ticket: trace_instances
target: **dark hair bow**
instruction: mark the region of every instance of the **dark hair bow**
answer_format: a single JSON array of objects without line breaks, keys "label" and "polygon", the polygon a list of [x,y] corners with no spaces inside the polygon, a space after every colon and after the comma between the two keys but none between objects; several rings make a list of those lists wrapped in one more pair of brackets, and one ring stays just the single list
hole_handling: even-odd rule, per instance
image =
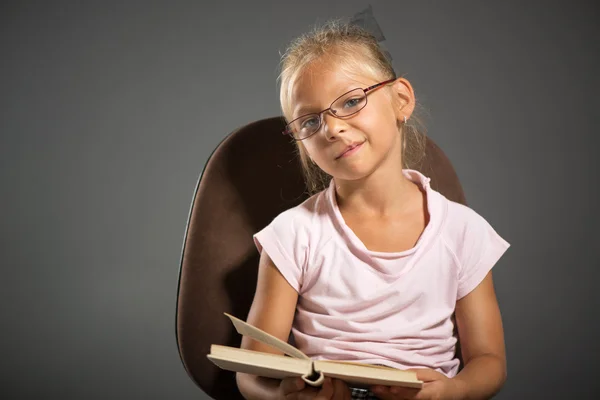
[{"label": "dark hair bow", "polygon": [[382,42],[384,42],[386,39],[382,31],[373,14],[372,6],[370,4],[367,8],[357,13],[351,18],[350,23],[351,24],[358,26],[366,30],[373,35],[382,47],[383,52],[391,64],[392,58],[390,53],[385,48]]}]

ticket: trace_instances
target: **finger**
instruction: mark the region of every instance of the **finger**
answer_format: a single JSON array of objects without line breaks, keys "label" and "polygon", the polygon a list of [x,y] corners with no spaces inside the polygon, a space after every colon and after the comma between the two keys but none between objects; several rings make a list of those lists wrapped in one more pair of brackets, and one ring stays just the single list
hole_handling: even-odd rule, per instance
[{"label": "finger", "polygon": [[286,397],[286,400],[290,397],[294,400],[314,400],[317,395],[319,391],[318,389],[313,387],[308,386],[301,390],[302,391],[296,392],[291,394]]},{"label": "finger", "polygon": [[375,394],[383,400],[409,399],[416,399],[419,394],[419,389],[402,387],[391,387],[381,386],[373,386],[371,389]]},{"label": "finger", "polygon": [[434,394],[438,392],[435,387],[437,385],[434,383],[425,383],[423,386],[412,399],[413,400],[424,400],[434,398]]},{"label": "finger", "polygon": [[391,387],[390,390],[391,394],[397,397],[394,398],[407,399],[417,399],[420,393],[420,390],[415,388],[397,387]]},{"label": "finger", "polygon": [[326,378],[321,388],[321,389],[315,398],[315,400],[330,400],[333,396],[334,391],[333,390],[333,384],[331,380],[331,378]]},{"label": "finger", "polygon": [[437,393],[437,390],[435,389],[436,383],[425,383],[421,389],[411,388],[398,388],[402,390],[400,390],[394,395],[399,396],[394,398],[412,400],[428,400],[434,398],[439,398],[433,395]]},{"label": "finger", "polygon": [[396,398],[397,397],[390,392],[390,388],[385,386],[374,386],[369,389],[375,394],[376,394],[379,399],[384,400],[395,400]]},{"label": "finger", "polygon": [[284,378],[280,384],[280,387],[284,395],[285,395],[302,390],[305,386],[305,382],[300,378]]},{"label": "finger", "polygon": [[407,371],[416,372],[417,376],[417,380],[418,379],[424,382],[429,382],[444,379],[445,377],[446,376],[437,371],[430,369],[422,368],[420,369],[410,369]]},{"label": "finger", "polygon": [[332,400],[344,400],[349,399],[351,398],[351,394],[349,389],[345,382],[341,380],[337,379],[333,379],[332,381],[333,387],[333,395]]}]

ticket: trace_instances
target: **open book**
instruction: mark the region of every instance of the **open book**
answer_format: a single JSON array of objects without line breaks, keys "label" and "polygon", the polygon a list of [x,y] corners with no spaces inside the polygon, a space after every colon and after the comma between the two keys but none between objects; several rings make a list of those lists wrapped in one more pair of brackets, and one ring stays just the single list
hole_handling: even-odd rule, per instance
[{"label": "open book", "polygon": [[383,366],[376,366],[354,362],[313,360],[296,348],[285,342],[229,314],[225,313],[231,320],[238,333],[252,338],[282,351],[284,355],[273,354],[220,345],[212,345],[207,357],[216,365],[225,370],[246,373],[270,378],[283,379],[289,377],[300,377],[308,384],[316,387],[321,386],[326,376],[342,380],[351,386],[367,388],[373,385],[398,386],[421,388],[423,382],[417,379],[416,373]]}]

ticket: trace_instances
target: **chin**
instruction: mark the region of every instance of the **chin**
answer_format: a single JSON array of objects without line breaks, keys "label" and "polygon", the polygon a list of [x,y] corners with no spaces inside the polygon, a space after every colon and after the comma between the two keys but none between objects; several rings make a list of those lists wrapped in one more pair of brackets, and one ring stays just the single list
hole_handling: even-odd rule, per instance
[{"label": "chin", "polygon": [[349,165],[347,166],[339,166],[332,171],[330,175],[337,179],[349,181],[355,181],[363,179],[367,177],[373,173],[375,169],[371,166],[361,165]]}]

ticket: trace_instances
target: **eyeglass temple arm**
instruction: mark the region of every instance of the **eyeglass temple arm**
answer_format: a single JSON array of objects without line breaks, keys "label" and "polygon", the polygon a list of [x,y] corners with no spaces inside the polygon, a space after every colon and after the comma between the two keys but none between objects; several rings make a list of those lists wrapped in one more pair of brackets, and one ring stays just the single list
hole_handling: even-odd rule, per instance
[{"label": "eyeglass temple arm", "polygon": [[392,79],[382,82],[376,84],[368,87],[364,89],[364,91],[365,93],[380,86],[390,83],[396,80],[396,78]]}]

